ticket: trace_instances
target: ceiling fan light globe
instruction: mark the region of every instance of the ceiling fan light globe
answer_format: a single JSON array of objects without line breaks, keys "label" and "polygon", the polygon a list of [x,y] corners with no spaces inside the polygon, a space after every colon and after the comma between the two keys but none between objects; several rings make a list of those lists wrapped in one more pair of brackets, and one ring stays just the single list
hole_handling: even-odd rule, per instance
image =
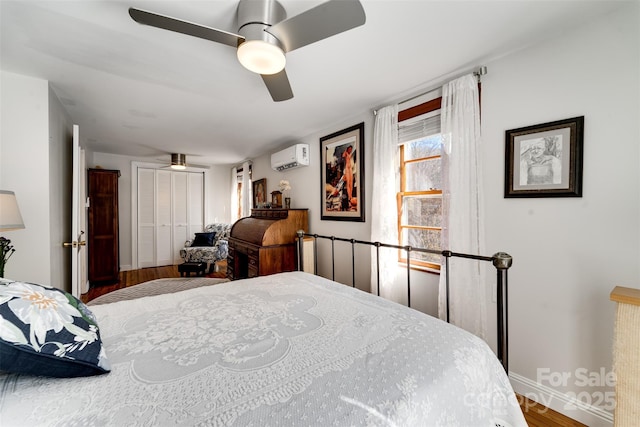
[{"label": "ceiling fan light globe", "polygon": [[179,165],[175,164],[177,165],[171,165],[170,167],[175,170],[185,170],[186,168],[186,166],[184,165]]},{"label": "ceiling fan light globe", "polygon": [[237,48],[237,56],[240,63],[247,69],[258,74],[267,75],[277,74],[284,69],[286,62],[284,51],[277,46],[261,40],[251,40],[243,43]]}]

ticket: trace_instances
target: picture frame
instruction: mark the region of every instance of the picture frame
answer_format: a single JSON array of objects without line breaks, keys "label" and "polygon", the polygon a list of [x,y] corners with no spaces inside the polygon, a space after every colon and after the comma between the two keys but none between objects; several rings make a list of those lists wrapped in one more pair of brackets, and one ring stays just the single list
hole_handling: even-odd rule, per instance
[{"label": "picture frame", "polygon": [[268,202],[267,197],[267,189],[266,178],[261,178],[263,179],[256,180],[252,182],[253,207],[254,209],[259,208],[264,208]]},{"label": "picture frame", "polygon": [[363,122],[320,138],[321,180],[321,220],[334,220],[364,222],[365,218],[364,139],[364,122]]},{"label": "picture frame", "polygon": [[505,179],[504,198],[539,197],[582,197],[583,153],[584,125],[584,115],[567,119],[509,130],[505,131]]}]

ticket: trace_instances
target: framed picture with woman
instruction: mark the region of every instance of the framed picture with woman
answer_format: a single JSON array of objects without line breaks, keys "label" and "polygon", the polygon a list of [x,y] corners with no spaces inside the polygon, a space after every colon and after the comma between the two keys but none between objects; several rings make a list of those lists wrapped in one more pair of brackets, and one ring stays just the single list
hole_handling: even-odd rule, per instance
[{"label": "framed picture with woman", "polygon": [[252,184],[253,204],[253,208],[262,208],[266,206],[267,200],[266,182],[266,178],[261,179],[253,181]]},{"label": "framed picture with woman", "polygon": [[365,221],[364,202],[364,123],[360,123],[324,137],[320,138],[321,162],[321,220],[328,220]]}]

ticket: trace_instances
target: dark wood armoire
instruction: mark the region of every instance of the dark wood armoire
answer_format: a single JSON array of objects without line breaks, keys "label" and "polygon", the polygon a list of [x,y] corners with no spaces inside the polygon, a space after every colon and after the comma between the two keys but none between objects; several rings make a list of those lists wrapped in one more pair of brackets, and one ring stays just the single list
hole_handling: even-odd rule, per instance
[{"label": "dark wood armoire", "polygon": [[233,225],[230,233],[227,263],[227,277],[232,280],[268,275],[297,269],[296,250],[296,239],[298,230],[308,231],[308,209],[252,209],[251,217],[242,218]]},{"label": "dark wood armoire", "polygon": [[89,199],[88,220],[88,278],[91,285],[109,284],[117,281],[119,273],[119,233],[118,210],[118,179],[121,172],[117,170],[95,169],[89,169],[87,187]]}]

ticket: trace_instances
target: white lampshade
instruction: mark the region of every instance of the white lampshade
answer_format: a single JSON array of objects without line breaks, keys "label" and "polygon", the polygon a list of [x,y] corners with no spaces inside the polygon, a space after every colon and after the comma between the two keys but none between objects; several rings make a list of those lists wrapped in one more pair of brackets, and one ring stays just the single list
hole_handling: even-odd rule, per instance
[{"label": "white lampshade", "polygon": [[17,202],[14,192],[10,191],[0,190],[0,231],[5,231],[21,229],[25,228]]},{"label": "white lampshade", "polygon": [[284,69],[286,62],[286,58],[284,52],[279,47],[267,42],[260,40],[251,40],[243,43],[237,48],[237,56],[240,63],[249,70],[258,74],[269,75],[275,74]]},{"label": "white lampshade", "polygon": [[175,154],[171,154],[171,168],[173,169],[182,170],[186,169],[186,156],[185,154],[181,154],[173,153]]}]

